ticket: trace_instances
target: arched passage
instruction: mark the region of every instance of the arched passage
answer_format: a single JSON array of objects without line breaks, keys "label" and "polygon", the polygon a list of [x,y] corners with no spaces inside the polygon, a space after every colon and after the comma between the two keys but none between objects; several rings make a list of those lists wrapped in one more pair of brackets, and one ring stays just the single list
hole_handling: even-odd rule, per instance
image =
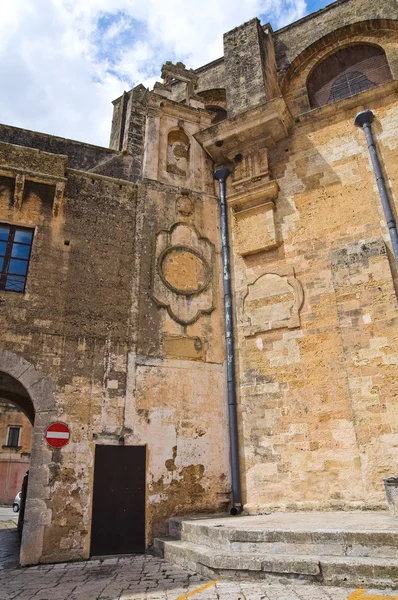
[{"label": "arched passage", "polygon": [[[24,388],[14,378],[0,371],[0,502],[5,505],[13,505],[17,494],[21,491],[23,480],[29,468],[31,449],[34,418],[34,407]],[[21,526],[23,513],[19,513]],[[14,512],[18,511],[17,503]]]},{"label": "arched passage", "polygon": [[44,432],[49,423],[56,418],[56,407],[54,391],[54,387],[50,379],[33,366],[30,362],[19,356],[6,350],[0,350],[0,397],[10,401],[19,406],[33,423],[32,447],[27,496],[21,545],[20,559],[21,565],[37,564],[42,554],[45,527],[51,523],[51,513],[47,508],[46,501],[48,490],[47,486],[49,472],[48,468],[51,458],[51,452],[44,439]]},{"label": "arched passage", "polygon": [[10,402],[18,406],[27,417],[32,425],[34,424],[35,411],[33,403],[30,398],[30,397],[25,388],[19,381],[7,373],[0,371],[0,398]]}]

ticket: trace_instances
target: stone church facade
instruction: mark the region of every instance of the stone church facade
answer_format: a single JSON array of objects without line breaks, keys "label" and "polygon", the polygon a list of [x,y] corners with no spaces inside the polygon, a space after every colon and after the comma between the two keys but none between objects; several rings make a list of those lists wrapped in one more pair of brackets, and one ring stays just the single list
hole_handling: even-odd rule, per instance
[{"label": "stone church facade", "polygon": [[[150,92],[140,85],[115,100],[109,149],[0,125],[0,399],[18,404],[34,424],[30,469],[21,552],[21,564],[89,558],[91,552],[96,446],[145,447],[145,477],[143,525],[146,546],[163,531],[171,514],[226,512],[231,503],[231,489],[218,186],[212,174],[219,165],[231,170],[226,189],[232,274],[238,433],[243,509],[250,514],[279,510],[353,510],[386,508],[382,478],[396,473],[398,454],[398,346],[397,267],[363,131],[354,125],[355,114],[370,107],[376,116],[372,125],[391,203],[396,204],[398,135],[398,11],[395,0],[341,0],[276,32],[254,19],[224,35],[224,57],[193,71],[180,64],[165,63],[161,82]],[[60,450],[50,448],[44,436],[49,424],[59,420],[69,426],[70,442]]]}]

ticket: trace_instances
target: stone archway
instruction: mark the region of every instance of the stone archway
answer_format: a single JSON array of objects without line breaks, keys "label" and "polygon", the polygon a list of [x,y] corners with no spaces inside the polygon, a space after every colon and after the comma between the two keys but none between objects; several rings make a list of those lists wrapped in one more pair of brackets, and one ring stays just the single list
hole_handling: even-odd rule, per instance
[{"label": "stone archway", "polygon": [[35,412],[28,490],[26,505],[24,526],[21,544],[20,561],[21,565],[29,565],[38,563],[42,554],[45,527],[51,523],[51,511],[47,508],[46,499],[48,494],[49,464],[51,460],[51,451],[47,446],[44,437],[45,430],[49,423],[56,418],[57,413],[54,390],[54,386],[51,380],[23,358],[9,351],[0,349],[0,371],[6,374],[15,380],[18,386],[22,386],[32,403]]},{"label": "stone archway", "polygon": [[0,399],[11,402],[21,410],[29,420],[32,426],[34,425],[35,410],[30,397],[25,388],[17,379],[0,369]]}]

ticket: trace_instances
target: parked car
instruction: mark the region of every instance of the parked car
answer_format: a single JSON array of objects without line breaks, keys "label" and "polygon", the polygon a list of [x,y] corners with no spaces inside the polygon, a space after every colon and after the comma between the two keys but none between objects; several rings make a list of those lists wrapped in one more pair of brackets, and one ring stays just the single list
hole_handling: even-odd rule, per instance
[{"label": "parked car", "polygon": [[21,492],[18,492],[14,500],[13,505],[13,512],[17,513],[20,509],[21,497]]}]

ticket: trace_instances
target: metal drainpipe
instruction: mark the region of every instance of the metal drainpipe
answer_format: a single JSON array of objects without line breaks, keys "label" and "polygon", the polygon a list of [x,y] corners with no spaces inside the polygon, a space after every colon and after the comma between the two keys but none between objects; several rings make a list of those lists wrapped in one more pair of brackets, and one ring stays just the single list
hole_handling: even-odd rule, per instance
[{"label": "metal drainpipe", "polygon": [[398,236],[395,219],[392,212],[384,178],[381,168],[373,135],[371,128],[371,124],[374,119],[374,115],[372,111],[368,109],[358,113],[355,118],[355,125],[362,128],[365,134],[372,164],[383,208],[389,231],[396,262],[398,263]]},{"label": "metal drainpipe", "polygon": [[219,182],[220,190],[220,209],[222,244],[223,272],[224,296],[225,328],[226,342],[227,366],[227,395],[229,422],[230,444],[232,487],[232,507],[230,513],[237,516],[242,510],[240,478],[239,451],[236,398],[234,352],[233,327],[232,296],[230,270],[229,239],[228,238],[228,221],[226,199],[226,180],[230,173],[229,169],[222,167],[215,170],[214,177]]}]

